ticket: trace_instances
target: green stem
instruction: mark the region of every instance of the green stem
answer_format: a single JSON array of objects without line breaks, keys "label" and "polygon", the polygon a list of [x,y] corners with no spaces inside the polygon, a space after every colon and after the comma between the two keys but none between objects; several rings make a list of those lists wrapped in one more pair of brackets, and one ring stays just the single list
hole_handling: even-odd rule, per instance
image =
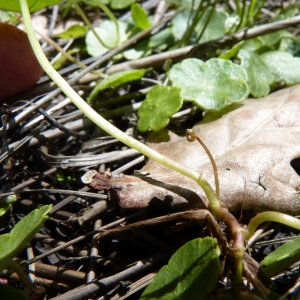
[{"label": "green stem", "polygon": [[167,167],[172,169],[185,176],[186,176],[195,181],[204,189],[205,193],[208,191],[207,197],[210,202],[212,198],[213,205],[216,201],[215,196],[211,188],[207,188],[208,183],[196,172],[189,169],[157,152],[144,144],[132,138],[114,126],[102,117],[86,103],[58,73],[51,65],[45,55],[35,35],[32,25],[29,11],[26,0],[20,0],[20,5],[25,27],[33,50],[40,64],[48,75],[58,86],[64,93],[89,119],[109,134],[128,146],[136,150],[155,161]]},{"label": "green stem", "polygon": [[[198,21],[200,20],[205,11],[202,7],[202,4],[203,0],[200,0],[200,2],[194,15],[193,17],[194,2],[190,10],[190,15],[188,21],[188,26],[185,32],[181,42],[181,45],[184,46],[188,45],[190,42],[192,34],[194,31]],[[191,25],[190,22],[191,18],[192,20]]]},{"label": "green stem", "polygon": [[268,212],[263,212],[258,214],[254,217],[253,217],[248,225],[248,230],[247,234],[246,239],[249,239],[253,234],[257,228],[258,226],[264,222],[273,221],[271,222],[276,222],[289,226],[298,230],[300,230],[300,220],[292,216],[283,213],[270,211],[266,211]]},{"label": "green stem", "polygon": [[[70,0],[71,4],[74,6],[76,11],[81,17],[90,30],[91,30],[98,41],[101,45],[108,49],[112,49],[116,47],[117,45],[111,47],[104,43],[104,41],[103,41],[95,30],[91,23],[89,21],[82,9],[80,7],[75,0]],[[118,34],[118,29],[117,32]]]},{"label": "green stem", "polygon": [[117,19],[114,15],[105,4],[102,3],[101,0],[94,0],[95,4],[96,4],[100,7],[99,8],[103,10],[106,14],[114,23],[116,27],[117,43],[118,46],[120,42],[120,33],[119,24]]},{"label": "green stem", "polygon": [[231,266],[230,267],[232,272],[233,278],[233,292],[237,298],[243,288],[242,273],[243,275],[243,262],[245,250],[244,244],[246,231],[240,224],[234,216],[225,207],[220,205],[217,209],[217,216],[223,220],[224,220],[228,227],[231,231],[231,242],[229,246],[230,248],[230,252],[231,263],[230,261]]},{"label": "green stem", "polygon": [[[197,37],[196,42],[197,43],[199,43],[207,27],[214,12],[215,6],[216,8],[217,1],[214,1],[210,10],[209,12],[209,8],[211,4],[209,2],[205,8],[203,8],[206,13],[206,10],[208,15],[207,17],[201,31]],[[204,17],[204,14],[203,15]],[[200,22],[200,19],[199,20]]]},{"label": "green stem", "polygon": [[245,16],[246,2],[247,1],[243,0],[243,4],[242,9],[240,15],[240,21],[235,31],[237,31],[242,27],[243,27],[244,18]]}]

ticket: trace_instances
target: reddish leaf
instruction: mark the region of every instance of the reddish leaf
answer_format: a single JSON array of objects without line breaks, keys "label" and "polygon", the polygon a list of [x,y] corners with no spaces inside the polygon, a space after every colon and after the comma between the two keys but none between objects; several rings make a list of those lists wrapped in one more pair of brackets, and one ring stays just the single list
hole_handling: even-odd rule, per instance
[{"label": "reddish leaf", "polygon": [[3,23],[0,23],[0,100],[12,95],[25,91],[35,85],[38,79],[42,76],[43,70],[39,64],[32,50],[26,33],[15,26]]}]

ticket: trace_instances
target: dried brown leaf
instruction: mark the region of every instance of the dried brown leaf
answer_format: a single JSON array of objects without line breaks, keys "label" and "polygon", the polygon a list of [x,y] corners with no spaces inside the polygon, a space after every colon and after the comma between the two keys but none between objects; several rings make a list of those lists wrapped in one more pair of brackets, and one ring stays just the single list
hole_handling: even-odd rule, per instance
[{"label": "dried brown leaf", "polygon": [[[220,180],[220,199],[227,205],[230,210],[253,209],[257,211],[270,210],[275,210],[295,215],[300,213],[300,178],[291,165],[292,160],[300,157],[300,85],[281,90],[261,99],[249,99],[217,120],[195,126],[194,131],[200,136],[215,158],[218,168]],[[190,179],[185,177],[150,160],[140,172],[141,176],[127,176],[106,178],[105,185],[109,184],[112,197],[117,196],[121,206],[125,208],[145,208],[153,198],[162,200],[179,209],[196,208],[204,208],[207,204],[207,200],[201,188]],[[186,141],[185,137],[180,137],[171,132],[164,131],[157,134],[152,134],[147,142],[149,146],[187,167],[198,172],[214,187],[213,171],[206,154],[199,144]],[[94,179],[92,186],[101,186],[101,178],[106,176],[98,174]]]}]

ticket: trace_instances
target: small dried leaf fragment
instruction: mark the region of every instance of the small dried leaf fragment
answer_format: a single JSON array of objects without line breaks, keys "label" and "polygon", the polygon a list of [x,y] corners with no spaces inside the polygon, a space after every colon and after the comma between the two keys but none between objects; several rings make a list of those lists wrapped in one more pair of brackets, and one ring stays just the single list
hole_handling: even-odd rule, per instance
[{"label": "small dried leaf fragment", "polygon": [[[291,161],[300,157],[300,84],[279,91],[261,99],[248,99],[242,104],[235,104],[231,106],[231,111],[215,121],[208,121],[194,127],[193,129],[201,138],[213,154],[217,163],[220,180],[220,199],[228,206],[231,211],[243,209],[253,209],[258,211],[275,210],[295,215],[300,213],[300,177],[291,166]],[[154,198],[166,201],[172,206],[179,209],[192,208],[202,208],[207,204],[207,200],[201,188],[191,180],[150,160],[140,172],[148,175],[143,177],[127,176],[116,178],[111,178],[107,181],[113,180],[111,187],[123,208],[140,208],[147,207],[150,201]],[[197,143],[191,143],[167,130],[151,135],[148,141],[149,146],[187,167],[198,172],[214,187],[213,171],[206,154]]]}]

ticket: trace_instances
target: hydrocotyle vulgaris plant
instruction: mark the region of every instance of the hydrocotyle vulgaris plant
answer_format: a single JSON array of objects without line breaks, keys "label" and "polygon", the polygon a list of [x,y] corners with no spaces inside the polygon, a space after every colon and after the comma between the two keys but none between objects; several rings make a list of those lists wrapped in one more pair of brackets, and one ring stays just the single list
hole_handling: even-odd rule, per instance
[{"label": "hydrocotyle vulgaris plant", "polygon": [[[230,214],[226,207],[221,203],[208,182],[197,173],[188,169],[174,161],[164,156],[138,141],[130,137],[115,127],[103,118],[86,103],[53,68],[48,61],[41,48],[33,30],[26,0],[20,0],[20,4],[26,30],[31,44],[36,56],[44,70],[48,75],[86,116],[97,125],[114,137],[128,146],[135,149],[150,158],[165,166],[174,170],[181,174],[186,176],[195,181],[200,185],[206,194],[212,211],[214,215],[225,221],[228,226],[231,230],[232,244],[231,242],[230,254],[232,258],[231,262],[232,264],[231,269],[233,274],[234,290],[235,294],[238,298],[243,296],[242,288],[243,284],[242,280],[243,266],[242,266],[245,250],[244,240],[250,235],[245,228],[241,226],[234,216]],[[294,218],[280,216],[285,220],[290,220],[289,224],[300,230],[300,221]],[[270,214],[265,213],[265,215],[260,215],[260,221],[269,221]],[[254,230],[255,224],[259,224],[256,218],[257,222],[252,221],[251,232]],[[276,212],[271,217],[278,222],[279,216],[276,220]]]}]

